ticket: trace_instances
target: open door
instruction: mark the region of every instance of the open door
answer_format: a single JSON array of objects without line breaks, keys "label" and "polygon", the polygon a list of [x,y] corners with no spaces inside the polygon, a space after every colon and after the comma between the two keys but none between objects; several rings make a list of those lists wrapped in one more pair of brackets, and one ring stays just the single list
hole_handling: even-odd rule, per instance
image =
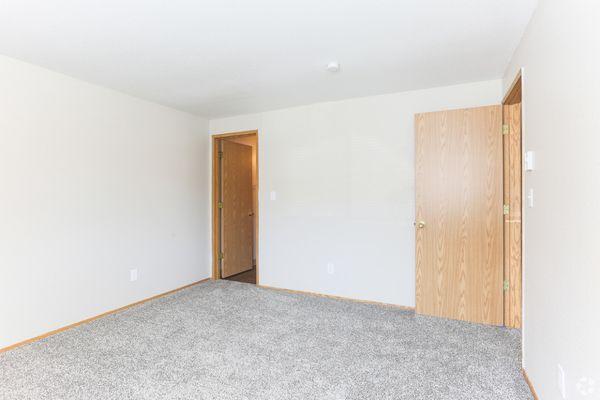
[{"label": "open door", "polygon": [[503,169],[502,106],[484,107],[419,114],[415,115],[416,150],[416,311],[421,314],[495,325],[503,325]]},{"label": "open door", "polygon": [[219,152],[220,174],[220,198],[218,206],[220,215],[220,274],[223,279],[253,269],[254,224],[253,183],[253,151],[251,146],[221,139]]}]

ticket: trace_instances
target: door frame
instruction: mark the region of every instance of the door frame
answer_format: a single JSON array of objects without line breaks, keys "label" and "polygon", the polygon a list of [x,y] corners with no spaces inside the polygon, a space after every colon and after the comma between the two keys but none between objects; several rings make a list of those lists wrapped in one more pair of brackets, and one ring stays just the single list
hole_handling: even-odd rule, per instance
[{"label": "door frame", "polygon": [[[519,250],[517,260],[520,269],[520,273],[516,275],[511,273],[511,258],[514,262],[514,257],[507,230],[506,221],[503,224],[504,231],[503,242],[504,266],[504,280],[509,284],[509,289],[504,291],[504,325],[513,328],[522,328],[524,316],[523,309],[523,248],[524,206],[523,202],[524,184],[524,172],[523,163],[524,159],[523,142],[523,92],[522,88],[523,76],[522,69],[519,69],[508,89],[507,89],[502,101],[503,113],[503,125],[507,122],[504,112],[508,105],[520,103],[520,156],[520,165],[518,201],[520,205],[520,221]],[[515,185],[510,179],[509,166],[507,163],[507,154],[504,154],[503,161],[503,186],[505,191]],[[512,291],[512,297],[518,297],[518,304],[513,304],[509,299]],[[505,142],[503,146],[505,152],[511,147]],[[508,220],[512,221],[512,212],[509,211]],[[517,315],[517,318],[509,318],[510,315]],[[509,141],[506,137],[502,141]],[[511,280],[511,275],[516,278]]]},{"label": "door frame", "polygon": [[219,197],[219,160],[218,156],[219,148],[219,144],[223,139],[233,137],[240,137],[254,135],[256,136],[256,173],[257,175],[256,190],[254,194],[254,199],[256,206],[255,214],[254,241],[253,245],[256,249],[256,285],[259,285],[259,198],[258,194],[259,190],[259,162],[258,164],[259,139],[258,130],[249,130],[247,131],[242,131],[218,134],[211,135],[212,145],[212,200],[211,204],[212,222],[212,279],[215,280],[221,279],[221,272],[219,268],[218,251],[219,253],[219,240],[221,233],[221,225],[219,219],[218,207]]},{"label": "door frame", "polygon": [[519,101],[523,102],[522,101],[522,70],[520,69],[515,76],[511,84],[507,90],[505,94],[501,103],[503,105],[509,104],[514,101],[514,100],[518,95]]}]

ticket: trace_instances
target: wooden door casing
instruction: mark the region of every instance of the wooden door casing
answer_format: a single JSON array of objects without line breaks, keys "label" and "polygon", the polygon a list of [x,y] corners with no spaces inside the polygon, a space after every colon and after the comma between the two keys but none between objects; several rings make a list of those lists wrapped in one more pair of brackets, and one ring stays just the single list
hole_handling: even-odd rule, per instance
[{"label": "wooden door casing", "polygon": [[495,325],[503,325],[503,258],[502,107],[492,106],[418,114],[415,116],[416,154],[415,160],[416,182],[416,222],[423,221],[426,225],[420,229],[416,226],[416,311],[421,314]]},{"label": "wooden door casing", "polygon": [[504,279],[508,284],[508,288],[504,294],[504,323],[507,327],[520,328],[522,321],[522,220],[522,160],[521,137],[521,102],[503,106],[503,123],[507,128],[507,132],[504,136],[504,204],[509,205],[509,213],[504,216]]}]

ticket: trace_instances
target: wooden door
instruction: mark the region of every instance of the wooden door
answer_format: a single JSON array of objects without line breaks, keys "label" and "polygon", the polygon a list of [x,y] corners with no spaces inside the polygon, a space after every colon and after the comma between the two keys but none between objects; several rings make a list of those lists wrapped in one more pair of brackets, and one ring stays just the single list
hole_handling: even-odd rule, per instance
[{"label": "wooden door", "polygon": [[521,212],[522,206],[521,202],[522,194],[521,176],[522,172],[521,129],[521,103],[503,105],[504,143],[504,203],[509,206],[508,213],[504,215],[504,278],[508,285],[504,295],[504,324],[509,327],[520,328],[522,317],[521,307],[522,291],[522,269],[521,256],[522,252],[521,235]]},{"label": "wooden door", "polygon": [[475,108],[419,114],[415,115],[416,150],[416,311],[422,314],[496,325],[503,325],[503,229],[502,110],[501,105]]},{"label": "wooden door", "polygon": [[222,256],[221,265],[221,277],[225,278],[249,270],[253,268],[253,202],[252,179],[252,146],[222,140],[221,147],[221,249]]}]

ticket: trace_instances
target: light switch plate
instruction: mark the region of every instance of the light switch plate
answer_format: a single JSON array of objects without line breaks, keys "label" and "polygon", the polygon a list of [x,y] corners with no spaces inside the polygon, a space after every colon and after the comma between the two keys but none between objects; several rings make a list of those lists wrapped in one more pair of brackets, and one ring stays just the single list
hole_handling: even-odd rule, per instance
[{"label": "light switch plate", "polygon": [[557,386],[560,393],[562,399],[567,399],[566,394],[565,377],[565,373],[563,367],[559,364],[557,364]]},{"label": "light switch plate", "polygon": [[528,171],[533,171],[535,167],[535,153],[532,151],[526,151],[525,156],[525,170]]}]

